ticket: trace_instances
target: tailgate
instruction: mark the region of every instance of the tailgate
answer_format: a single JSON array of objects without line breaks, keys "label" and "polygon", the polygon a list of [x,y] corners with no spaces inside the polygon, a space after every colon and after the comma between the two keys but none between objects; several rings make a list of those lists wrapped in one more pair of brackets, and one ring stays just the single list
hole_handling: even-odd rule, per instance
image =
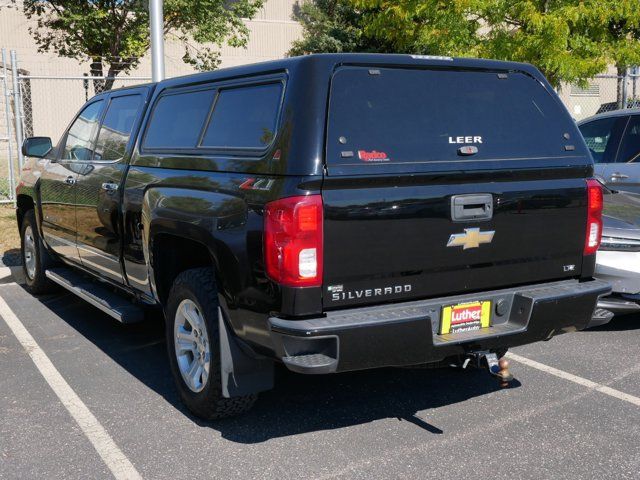
[{"label": "tailgate", "polygon": [[[580,276],[586,224],[585,180],[581,178],[499,183],[416,184],[414,178],[408,177],[387,182],[373,182],[360,178],[349,183],[325,181],[323,199],[325,211],[324,288],[324,307],[383,302],[396,299],[421,298]],[[453,196],[485,197],[488,191],[491,198],[493,212],[491,220],[454,222],[450,219]]]},{"label": "tailgate", "polygon": [[354,66],[337,69],[332,82],[327,131],[326,175],[322,191],[325,217],[324,246],[324,306],[328,309],[347,305],[370,304],[402,299],[416,299],[580,276],[586,228],[586,194],[585,177],[591,170],[590,159],[579,133],[558,98],[538,80],[525,73],[361,67]]}]

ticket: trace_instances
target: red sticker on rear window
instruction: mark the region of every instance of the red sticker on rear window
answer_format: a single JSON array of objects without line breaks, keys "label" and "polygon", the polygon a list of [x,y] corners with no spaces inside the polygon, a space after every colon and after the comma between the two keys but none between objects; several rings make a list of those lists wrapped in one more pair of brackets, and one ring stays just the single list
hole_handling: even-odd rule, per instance
[{"label": "red sticker on rear window", "polygon": [[358,158],[363,161],[368,162],[386,162],[390,161],[390,160],[385,152],[381,152],[373,150],[374,151],[358,150]]}]

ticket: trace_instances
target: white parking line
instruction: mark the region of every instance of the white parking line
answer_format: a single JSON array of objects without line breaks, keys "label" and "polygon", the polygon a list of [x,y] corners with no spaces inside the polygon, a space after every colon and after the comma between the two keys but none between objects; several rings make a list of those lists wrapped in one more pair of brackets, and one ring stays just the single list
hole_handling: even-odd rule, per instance
[{"label": "white parking line", "polygon": [[0,280],[4,280],[10,277],[11,277],[12,273],[11,269],[8,267],[0,267]]},{"label": "white parking line", "polygon": [[592,381],[555,368],[521,356],[510,352],[505,356],[508,358],[522,364],[550,374],[586,387],[627,402],[640,407],[640,398]]},{"label": "white parking line", "polygon": [[49,385],[89,440],[116,479],[121,480],[137,480],[142,478],[133,465],[118,447],[105,429],[64,379],[44,352],[1,296],[0,298],[0,315],[31,358],[38,369]]}]

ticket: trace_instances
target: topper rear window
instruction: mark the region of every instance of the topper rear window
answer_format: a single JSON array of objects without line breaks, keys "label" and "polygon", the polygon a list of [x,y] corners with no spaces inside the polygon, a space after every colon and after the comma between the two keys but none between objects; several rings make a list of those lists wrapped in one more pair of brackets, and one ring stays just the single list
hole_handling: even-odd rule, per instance
[{"label": "topper rear window", "polygon": [[[345,67],[335,72],[331,88],[327,145],[327,165],[373,165],[406,163],[451,162],[470,160],[493,160],[566,156],[584,152],[568,151],[565,131],[575,131],[569,116],[560,104],[538,81],[524,73],[450,70],[420,70],[416,69]],[[583,147],[574,140],[570,142],[575,150]]]}]

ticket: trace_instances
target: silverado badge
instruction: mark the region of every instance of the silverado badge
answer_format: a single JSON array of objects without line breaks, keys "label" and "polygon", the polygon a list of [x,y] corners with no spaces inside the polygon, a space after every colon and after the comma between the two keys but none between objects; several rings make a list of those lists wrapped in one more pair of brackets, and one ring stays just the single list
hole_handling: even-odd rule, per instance
[{"label": "silverado badge", "polygon": [[494,236],[495,231],[482,231],[478,228],[465,228],[464,233],[454,234],[451,235],[447,243],[447,247],[453,247],[462,246],[464,250],[472,248],[477,248],[480,244],[491,243]]}]

